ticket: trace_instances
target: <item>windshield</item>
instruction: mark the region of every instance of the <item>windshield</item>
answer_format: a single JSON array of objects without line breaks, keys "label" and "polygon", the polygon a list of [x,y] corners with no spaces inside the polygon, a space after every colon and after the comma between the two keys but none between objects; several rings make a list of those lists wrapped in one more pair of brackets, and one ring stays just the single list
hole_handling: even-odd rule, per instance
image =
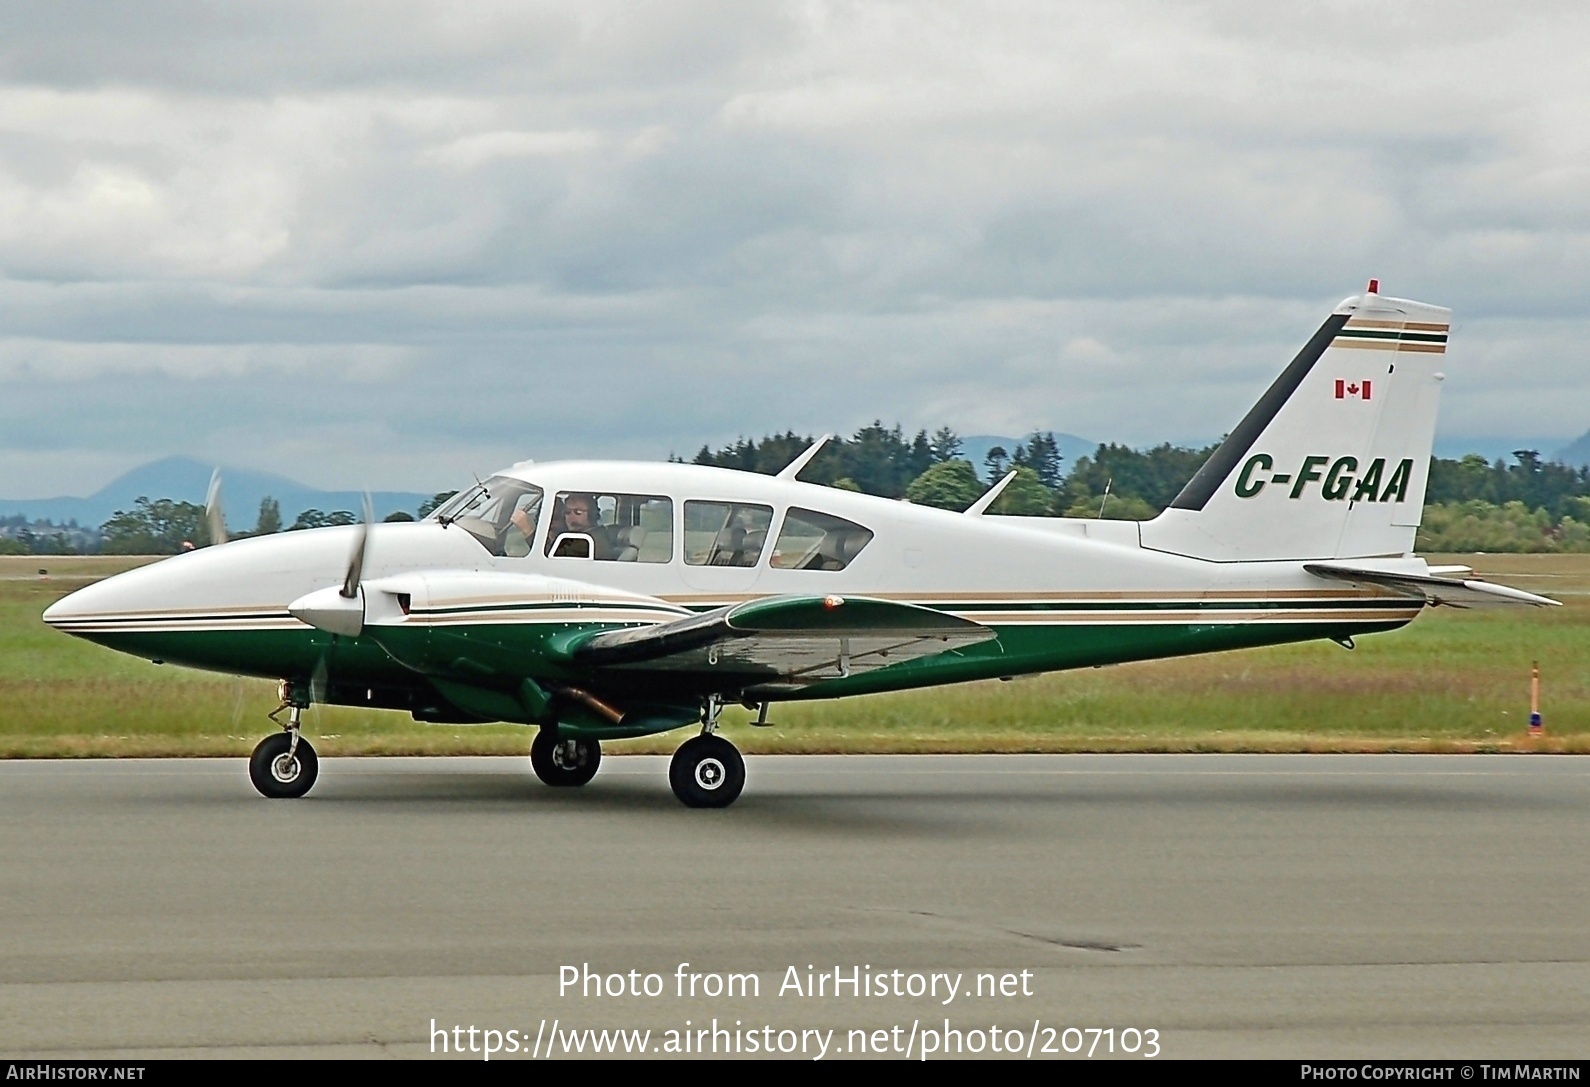
[{"label": "windshield", "polygon": [[542,505],[543,490],[535,485],[504,476],[494,476],[460,492],[436,509],[427,519],[446,525],[454,524],[467,531],[493,554],[516,557],[528,554]]}]

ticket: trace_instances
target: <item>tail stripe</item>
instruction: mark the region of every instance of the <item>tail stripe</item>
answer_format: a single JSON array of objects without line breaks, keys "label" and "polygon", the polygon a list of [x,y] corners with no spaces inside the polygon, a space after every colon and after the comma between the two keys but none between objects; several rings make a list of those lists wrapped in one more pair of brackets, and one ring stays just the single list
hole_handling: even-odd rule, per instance
[{"label": "tail stripe", "polygon": [[1381,350],[1396,350],[1444,354],[1449,330],[1449,324],[1434,322],[1407,322],[1357,317],[1351,317],[1334,345],[1343,348]]},{"label": "tail stripe", "polygon": [[1411,331],[1447,333],[1450,327],[1448,323],[1383,320],[1355,317],[1350,317],[1346,327],[1350,331],[1365,329],[1407,330]]},{"label": "tail stripe", "polygon": [[1347,324],[1350,314],[1332,314],[1267,391],[1170,504],[1173,509],[1202,510],[1221,485],[1248,453],[1250,449]]}]

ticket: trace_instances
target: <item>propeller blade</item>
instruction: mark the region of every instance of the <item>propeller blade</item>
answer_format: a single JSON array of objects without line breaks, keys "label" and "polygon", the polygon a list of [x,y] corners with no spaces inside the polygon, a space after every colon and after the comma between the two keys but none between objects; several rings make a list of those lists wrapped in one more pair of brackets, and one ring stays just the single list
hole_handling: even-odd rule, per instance
[{"label": "propeller blade", "polygon": [[213,472],[208,488],[205,506],[206,521],[211,545],[225,544],[228,539],[221,499],[221,474],[218,466]]},{"label": "propeller blade", "polygon": [[312,704],[319,704],[325,702],[329,683],[329,670],[326,653],[322,653],[318,660],[310,680],[310,699]]},{"label": "propeller blade", "polygon": [[231,700],[231,717],[228,735],[236,734],[239,730],[247,699],[243,677],[235,676],[232,681]]},{"label": "propeller blade", "polygon": [[372,504],[369,492],[365,492],[363,499],[363,519],[356,534],[355,543],[340,594],[345,599],[353,599],[357,597],[364,567],[367,559],[370,533],[374,518]]}]

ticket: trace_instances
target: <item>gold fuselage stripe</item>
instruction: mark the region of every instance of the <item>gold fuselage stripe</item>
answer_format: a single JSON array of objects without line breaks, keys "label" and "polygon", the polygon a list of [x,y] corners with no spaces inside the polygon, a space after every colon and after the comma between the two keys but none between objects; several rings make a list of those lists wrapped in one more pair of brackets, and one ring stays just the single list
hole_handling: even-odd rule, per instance
[{"label": "gold fuselage stripe", "polygon": [[1413,322],[1359,318],[1350,318],[1344,327],[1348,330],[1355,328],[1391,329],[1430,332],[1448,332],[1450,327],[1447,323]]},{"label": "gold fuselage stripe", "polygon": [[1403,341],[1355,340],[1339,337],[1331,346],[1347,349],[1359,349],[1416,352],[1425,353],[1445,353],[1447,347],[1443,344],[1432,344]]}]

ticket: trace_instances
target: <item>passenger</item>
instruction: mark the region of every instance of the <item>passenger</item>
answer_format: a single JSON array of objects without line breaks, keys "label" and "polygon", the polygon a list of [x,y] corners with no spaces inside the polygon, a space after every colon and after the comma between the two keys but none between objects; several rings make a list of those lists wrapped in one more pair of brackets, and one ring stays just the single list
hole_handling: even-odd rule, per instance
[{"label": "passenger", "polygon": [[587,494],[575,493],[565,496],[562,500],[560,510],[556,512],[549,532],[547,549],[549,554],[558,537],[566,533],[576,533],[590,536],[593,542],[593,560],[611,560],[615,558],[616,552],[608,529],[599,522],[595,497]]}]

